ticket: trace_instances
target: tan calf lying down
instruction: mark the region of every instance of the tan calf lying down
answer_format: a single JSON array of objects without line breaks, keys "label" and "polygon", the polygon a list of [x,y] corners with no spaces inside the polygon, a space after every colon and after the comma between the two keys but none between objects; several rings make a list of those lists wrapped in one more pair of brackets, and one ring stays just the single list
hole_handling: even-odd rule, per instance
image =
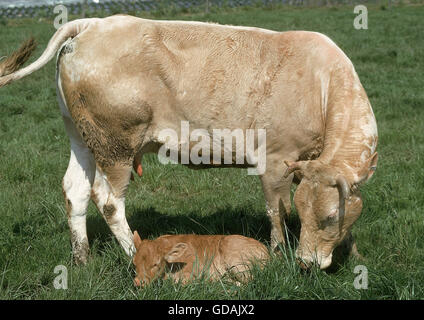
[{"label": "tan calf lying down", "polygon": [[134,242],[137,250],[133,261],[136,267],[137,276],[133,279],[136,286],[147,284],[157,278],[170,278],[185,283],[189,280],[206,274],[212,279],[216,279],[226,274],[230,274],[240,281],[244,281],[249,278],[251,265],[256,262],[262,264],[269,258],[268,250],[263,244],[256,240],[238,235],[166,235],[160,237],[154,240],[141,240],[136,230],[134,236]]}]

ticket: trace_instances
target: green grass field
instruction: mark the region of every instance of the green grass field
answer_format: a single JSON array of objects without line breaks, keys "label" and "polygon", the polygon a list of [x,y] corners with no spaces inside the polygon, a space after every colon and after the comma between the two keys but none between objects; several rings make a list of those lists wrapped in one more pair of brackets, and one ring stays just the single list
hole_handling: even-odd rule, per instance
[{"label": "green grass field", "polygon": [[[164,18],[210,21],[226,24],[255,26],[278,30],[314,30],[330,36],[350,57],[369,96],[377,119],[379,132],[379,160],[377,172],[369,183],[363,186],[364,211],[352,230],[365,261],[347,260],[331,272],[316,270],[303,273],[293,260],[294,249],[289,247],[282,256],[274,258],[263,271],[255,270],[255,280],[239,288],[225,281],[212,283],[199,280],[185,286],[166,281],[157,282],[144,289],[133,288],[133,267],[92,203],[88,212],[88,232],[91,249],[89,264],[77,267],[72,263],[70,239],[61,187],[69,156],[69,145],[56,100],[54,77],[54,62],[27,78],[0,90],[0,299],[424,299],[424,79],[424,41],[423,34],[424,6],[402,6],[387,8],[370,6],[368,30],[356,30],[353,26],[353,7],[297,9],[288,7],[275,8],[271,10],[255,8],[228,9],[207,14],[159,16]],[[166,233],[243,234],[268,243],[270,228],[265,212],[265,203],[259,179],[240,169],[221,169],[197,171],[174,165],[164,166],[153,155],[144,160],[144,175],[130,185],[126,204],[128,221],[132,229],[137,229],[142,237],[154,238]],[[51,21],[2,20],[0,24],[0,56],[9,54],[32,33],[40,45],[31,61],[39,57],[55,30]],[[53,285],[56,265],[65,265],[69,271],[68,290],[56,290]],[[354,267],[360,264],[368,268],[368,289],[360,290],[354,288]],[[294,210],[288,221],[291,230],[298,235],[300,222]]]}]

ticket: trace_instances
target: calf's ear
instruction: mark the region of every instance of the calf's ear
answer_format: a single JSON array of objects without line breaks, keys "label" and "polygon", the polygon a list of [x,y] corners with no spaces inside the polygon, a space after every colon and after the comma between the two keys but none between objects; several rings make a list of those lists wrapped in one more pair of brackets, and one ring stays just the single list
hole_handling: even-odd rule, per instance
[{"label": "calf's ear", "polygon": [[133,238],[134,244],[137,250],[140,246],[142,241],[137,231],[134,231]]},{"label": "calf's ear", "polygon": [[181,262],[181,260],[180,260],[184,255],[187,250],[188,246],[186,243],[177,243],[165,256],[164,258],[166,262],[170,263]]}]

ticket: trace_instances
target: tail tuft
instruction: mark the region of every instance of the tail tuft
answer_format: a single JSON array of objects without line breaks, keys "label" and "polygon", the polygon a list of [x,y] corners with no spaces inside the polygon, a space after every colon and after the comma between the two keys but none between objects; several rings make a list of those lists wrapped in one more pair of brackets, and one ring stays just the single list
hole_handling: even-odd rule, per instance
[{"label": "tail tuft", "polygon": [[7,84],[11,82],[11,77],[2,77],[4,78],[0,78],[0,88],[7,85]]},{"label": "tail tuft", "polygon": [[28,60],[30,56],[36,48],[35,40],[32,38],[28,40],[15,52],[10,56],[3,60],[0,60],[0,88],[10,83],[23,78],[45,66],[51,59],[53,59],[57,52],[66,40],[74,37],[89,28],[93,21],[98,21],[98,19],[82,19],[78,20],[74,20],[59,28],[50,40],[46,48],[42,54],[36,61],[21,69],[22,65]]},{"label": "tail tuft", "polygon": [[[22,44],[20,48],[8,57],[1,61],[0,62],[0,77],[6,76],[20,69],[23,65],[29,58],[35,50],[37,45],[35,39],[32,37]],[[0,78],[0,87],[8,83],[9,81]]]}]

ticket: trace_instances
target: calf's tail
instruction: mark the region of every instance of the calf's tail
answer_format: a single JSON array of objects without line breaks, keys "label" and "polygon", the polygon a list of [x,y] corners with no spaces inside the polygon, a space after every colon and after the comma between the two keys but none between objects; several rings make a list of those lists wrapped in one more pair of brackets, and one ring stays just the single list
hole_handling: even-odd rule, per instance
[{"label": "calf's tail", "polygon": [[0,88],[6,85],[22,78],[38,70],[48,63],[51,60],[62,45],[68,38],[76,36],[89,27],[95,19],[81,19],[70,22],[59,28],[50,40],[43,54],[36,61],[24,68],[20,69],[22,66],[29,58],[36,48],[36,44],[33,38],[30,39],[23,43],[20,48],[8,57],[0,61]]}]

